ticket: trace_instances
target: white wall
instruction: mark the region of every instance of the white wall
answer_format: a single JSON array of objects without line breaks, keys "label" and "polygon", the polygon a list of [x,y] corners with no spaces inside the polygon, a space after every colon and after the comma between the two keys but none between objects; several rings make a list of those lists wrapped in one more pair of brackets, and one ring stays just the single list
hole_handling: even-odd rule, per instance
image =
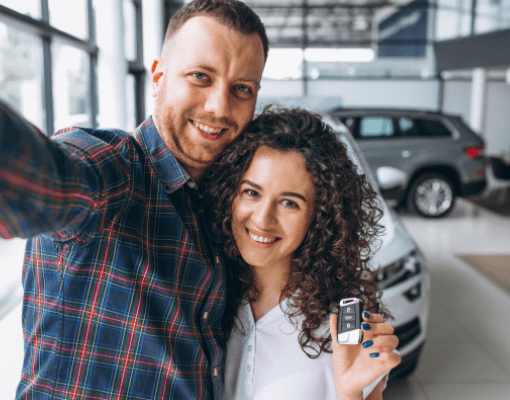
[{"label": "white wall", "polygon": [[[431,110],[437,110],[439,106],[439,82],[434,80],[380,80],[376,79],[356,80],[344,79],[346,80],[321,80],[307,81],[307,96],[311,98],[326,98],[330,104],[336,98],[337,105],[343,107],[384,107],[407,108],[417,108]],[[259,97],[262,102],[266,98],[285,97],[283,98],[300,97],[304,94],[302,81],[275,81],[263,80],[261,84],[262,88],[259,93]]]},{"label": "white wall", "polygon": [[[510,152],[510,86],[504,82],[500,81],[487,81],[486,106],[486,113],[484,128],[482,134],[486,141],[486,154],[501,156],[508,156]],[[466,122],[469,121],[470,111],[471,85],[471,81],[446,81],[444,88],[444,97],[443,112],[461,115]]]}]

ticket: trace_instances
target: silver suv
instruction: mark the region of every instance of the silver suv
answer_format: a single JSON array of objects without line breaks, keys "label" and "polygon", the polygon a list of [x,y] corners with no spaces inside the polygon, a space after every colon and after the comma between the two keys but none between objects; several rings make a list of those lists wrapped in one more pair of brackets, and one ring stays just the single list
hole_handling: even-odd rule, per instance
[{"label": "silver suv", "polygon": [[377,178],[382,195],[388,200],[403,205],[425,217],[442,217],[452,210],[456,196],[467,196],[479,193],[486,188],[484,145],[484,141],[465,124],[460,117],[433,112],[399,109],[336,109],[329,112],[329,116],[335,121],[340,121],[350,130]]}]

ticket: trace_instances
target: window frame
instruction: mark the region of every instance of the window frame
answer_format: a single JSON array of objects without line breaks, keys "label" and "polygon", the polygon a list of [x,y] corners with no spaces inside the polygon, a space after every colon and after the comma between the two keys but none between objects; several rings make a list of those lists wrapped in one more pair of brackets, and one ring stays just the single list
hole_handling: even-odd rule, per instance
[{"label": "window frame", "polygon": [[42,70],[43,84],[42,90],[45,115],[45,126],[41,127],[47,136],[52,136],[55,129],[55,120],[53,86],[53,64],[51,46],[55,38],[87,53],[89,60],[88,106],[90,126],[97,127],[98,103],[97,76],[97,63],[99,50],[96,43],[94,10],[92,0],[87,0],[87,11],[88,39],[85,40],[51,26],[49,22],[49,0],[40,0],[41,18],[36,19],[0,5],[0,19],[9,26],[35,34],[41,39],[43,60]]}]

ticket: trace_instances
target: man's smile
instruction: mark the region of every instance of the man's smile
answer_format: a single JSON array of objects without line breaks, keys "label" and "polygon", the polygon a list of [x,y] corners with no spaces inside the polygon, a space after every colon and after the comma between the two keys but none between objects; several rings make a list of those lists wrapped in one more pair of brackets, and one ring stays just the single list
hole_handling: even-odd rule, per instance
[{"label": "man's smile", "polygon": [[201,123],[195,121],[190,119],[190,121],[199,131],[202,137],[203,137],[208,140],[215,141],[219,139],[223,136],[223,134],[228,129],[219,127],[214,127]]}]

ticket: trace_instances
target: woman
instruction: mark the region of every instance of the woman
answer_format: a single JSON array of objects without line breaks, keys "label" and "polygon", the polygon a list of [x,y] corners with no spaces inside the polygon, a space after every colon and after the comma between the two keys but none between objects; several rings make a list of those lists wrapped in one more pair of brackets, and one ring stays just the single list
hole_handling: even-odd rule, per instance
[{"label": "woman", "polygon": [[[225,391],[225,399],[350,399],[382,399],[386,373],[400,362],[400,357],[393,352],[398,342],[391,325],[383,322],[388,314],[382,309],[367,267],[374,239],[381,229],[377,222],[381,215],[374,191],[349,158],[345,147],[318,115],[301,110],[276,110],[267,108],[248,127],[242,135],[224,151],[207,174],[205,193],[215,239],[225,248],[229,280],[227,309],[223,324],[228,338]],[[364,345],[339,345],[336,340],[337,316],[334,312],[341,298],[358,297],[365,301],[364,328]]]}]

